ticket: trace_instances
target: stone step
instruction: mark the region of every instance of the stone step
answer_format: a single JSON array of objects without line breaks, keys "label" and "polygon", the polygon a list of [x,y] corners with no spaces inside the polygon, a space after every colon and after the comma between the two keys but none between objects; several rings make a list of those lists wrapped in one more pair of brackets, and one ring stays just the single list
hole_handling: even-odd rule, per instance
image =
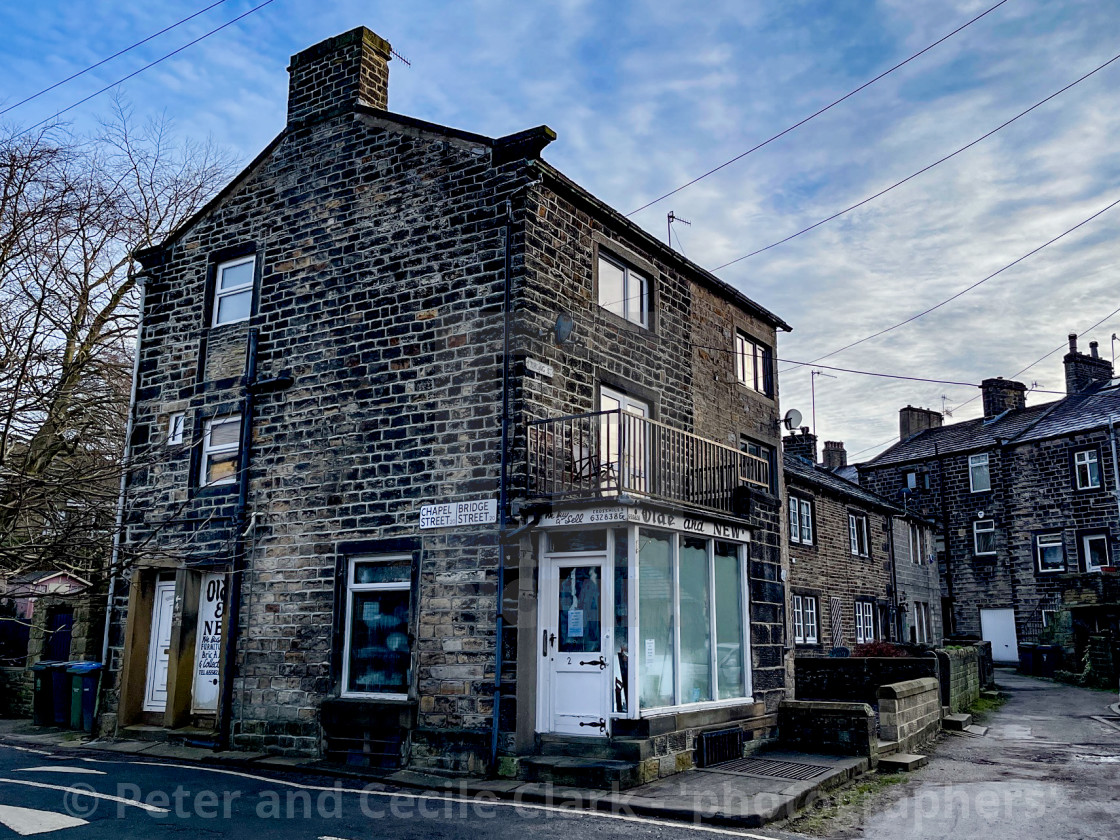
[{"label": "stone step", "polygon": [[889,756],[897,753],[899,749],[899,745],[898,741],[890,741],[878,740],[878,753],[880,757]]},{"label": "stone step", "polygon": [[982,690],[980,693],[980,698],[987,700],[1000,700],[1003,696],[1002,692],[995,690]]},{"label": "stone step", "polygon": [[969,714],[958,714],[945,716],[942,721],[943,728],[947,730],[958,731],[965,731],[968,727],[972,725],[972,716]]},{"label": "stone step", "polygon": [[564,756],[603,760],[632,761],[640,761],[651,757],[653,753],[652,740],[637,738],[612,738],[586,737],[545,734],[540,736],[540,754],[544,756]]},{"label": "stone step", "polygon": [[556,785],[610,790],[615,789],[623,790],[640,785],[640,763],[614,760],[542,755],[523,758],[520,763],[520,775],[522,780],[530,782],[550,782]]},{"label": "stone step", "polygon": [[928,764],[928,757],[923,755],[900,753],[885,758],[881,757],[878,764],[878,772],[910,772]]},{"label": "stone step", "polygon": [[974,724],[966,727],[963,731],[976,736],[983,736],[987,734],[989,728],[986,726],[976,725]]},{"label": "stone step", "polygon": [[136,724],[120,728],[120,737],[125,740],[143,741],[152,742],[164,742],[168,740],[168,732],[170,731],[163,727],[141,724]]}]

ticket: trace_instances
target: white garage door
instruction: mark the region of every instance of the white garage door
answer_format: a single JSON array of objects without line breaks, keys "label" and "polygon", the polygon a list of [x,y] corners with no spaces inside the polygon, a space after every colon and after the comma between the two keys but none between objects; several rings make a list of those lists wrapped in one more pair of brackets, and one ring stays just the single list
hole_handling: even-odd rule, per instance
[{"label": "white garage door", "polygon": [[982,639],[991,642],[993,659],[996,663],[1007,664],[1018,664],[1018,651],[1014,611],[1013,609],[980,609]]}]

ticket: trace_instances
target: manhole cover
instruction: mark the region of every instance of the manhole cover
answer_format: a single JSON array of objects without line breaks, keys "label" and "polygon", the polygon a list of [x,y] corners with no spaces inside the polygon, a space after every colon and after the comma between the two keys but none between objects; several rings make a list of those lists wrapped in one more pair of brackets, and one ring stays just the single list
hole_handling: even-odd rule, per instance
[{"label": "manhole cover", "polygon": [[797,780],[806,780],[815,778],[827,772],[830,768],[823,766],[755,758],[744,758],[713,765],[704,769],[724,773],[759,776]]}]

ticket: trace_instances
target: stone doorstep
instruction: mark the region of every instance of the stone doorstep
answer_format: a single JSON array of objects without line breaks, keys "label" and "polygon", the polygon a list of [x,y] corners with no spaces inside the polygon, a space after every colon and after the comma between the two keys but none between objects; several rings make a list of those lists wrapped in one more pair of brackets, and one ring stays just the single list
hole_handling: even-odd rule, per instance
[{"label": "stone doorstep", "polygon": [[881,757],[878,766],[879,772],[910,772],[928,764],[928,757],[923,755],[904,753],[899,753],[888,757]]},{"label": "stone doorstep", "polygon": [[943,728],[953,731],[965,731],[968,727],[972,725],[972,716],[969,714],[957,714],[955,715],[949,715],[943,718],[942,723]]}]

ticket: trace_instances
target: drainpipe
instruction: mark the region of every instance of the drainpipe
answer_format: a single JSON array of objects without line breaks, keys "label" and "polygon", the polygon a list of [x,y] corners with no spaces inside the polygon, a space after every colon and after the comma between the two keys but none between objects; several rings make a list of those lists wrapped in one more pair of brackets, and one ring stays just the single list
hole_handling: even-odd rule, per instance
[{"label": "drainpipe", "polygon": [[896,544],[894,533],[894,526],[896,518],[892,515],[888,515],[887,519],[888,525],[888,545],[890,564],[891,609],[894,615],[894,630],[898,637],[898,641],[902,643],[907,642],[902,637],[902,621],[899,606],[897,575],[897,567]]},{"label": "drainpipe", "polygon": [[1110,415],[1108,423],[1111,453],[1112,459],[1112,467],[1114,487],[1113,494],[1117,501],[1118,517],[1118,521],[1120,521],[1120,467],[1117,460],[1117,438],[1115,425],[1117,420],[1116,415]]},{"label": "drainpipe", "polygon": [[942,636],[951,635],[946,631],[951,628],[956,633],[955,617],[953,613],[955,605],[954,590],[954,577],[952,561],[950,522],[946,493],[944,458],[940,453],[938,445],[935,441],[935,456],[938,466],[939,491],[944,552],[946,594],[949,607],[949,613],[947,617],[942,609]]},{"label": "drainpipe", "polygon": [[496,775],[498,767],[498,747],[502,685],[504,618],[504,580],[507,545],[506,532],[508,524],[509,482],[510,390],[511,311],[512,307],[512,246],[513,218],[511,201],[507,198],[504,203],[504,271],[503,340],[500,476],[498,509],[499,526],[498,566],[497,570],[495,630],[496,634],[494,658],[495,665],[490,756],[491,772]]},{"label": "drainpipe", "polygon": [[111,541],[110,574],[106,605],[103,637],[101,651],[101,661],[107,671],[110,630],[120,552],[121,534],[123,525],[125,498],[129,468],[130,442],[134,426],[137,395],[137,386],[143,326],[143,319],[146,290],[146,273],[143,272],[137,276],[137,285],[140,293],[139,310],[140,315],[138,320],[128,412],[126,422],[124,449],[114,528]]}]

